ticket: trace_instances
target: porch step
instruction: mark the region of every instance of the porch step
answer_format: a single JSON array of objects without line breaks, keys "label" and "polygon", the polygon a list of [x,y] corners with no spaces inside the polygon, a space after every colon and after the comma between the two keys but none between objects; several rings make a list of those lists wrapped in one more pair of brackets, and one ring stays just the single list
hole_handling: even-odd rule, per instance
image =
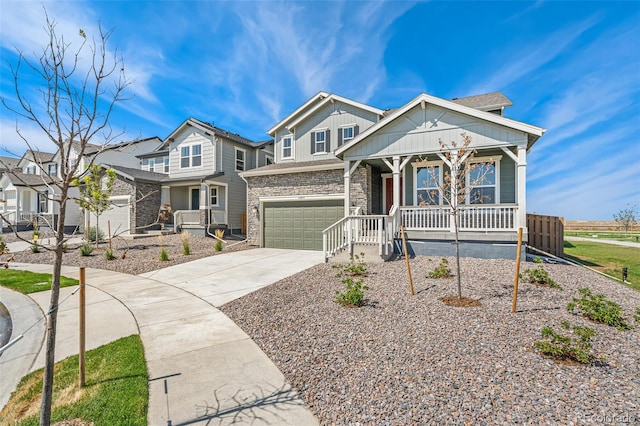
[{"label": "porch step", "polygon": [[[367,263],[381,263],[388,260],[379,255],[378,245],[364,244],[356,244],[353,248],[353,254],[360,256]],[[330,263],[348,263],[350,260],[350,254],[348,250],[343,250],[343,251],[329,258],[328,261]]]}]

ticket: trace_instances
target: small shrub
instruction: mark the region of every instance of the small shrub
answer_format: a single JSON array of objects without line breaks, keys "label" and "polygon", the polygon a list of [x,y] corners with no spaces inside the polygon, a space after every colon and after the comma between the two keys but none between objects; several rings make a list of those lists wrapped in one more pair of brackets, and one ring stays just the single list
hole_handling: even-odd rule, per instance
[{"label": "small shrub", "polygon": [[352,306],[357,307],[362,305],[364,296],[364,290],[369,290],[368,286],[364,285],[362,278],[355,281],[353,277],[347,277],[342,280],[342,283],[346,285],[346,292],[341,292],[336,289],[336,295],[335,302],[343,306]]},{"label": "small shrub", "polygon": [[223,247],[223,242],[221,241],[224,235],[224,229],[215,229],[214,234],[217,237],[216,242],[214,246],[214,250],[217,252],[222,251]]},{"label": "small shrub", "polygon": [[190,255],[190,250],[189,233],[186,231],[181,233],[181,237],[183,250],[183,253],[186,257],[186,255]]},{"label": "small shrub", "polygon": [[562,287],[558,284],[550,277],[548,273],[544,268],[542,260],[538,256],[533,260],[538,266],[534,269],[528,269],[523,272],[519,274],[519,278],[524,280],[526,282],[555,289],[562,290]]},{"label": "small shrub", "polygon": [[214,246],[214,250],[217,252],[222,251],[223,247],[223,245],[222,241],[218,240],[216,240],[216,242]]},{"label": "small shrub", "polygon": [[336,275],[336,277],[341,277],[345,275],[352,276],[367,276],[367,266],[364,260],[364,253],[360,253],[360,255],[356,255],[350,258],[349,264],[339,264],[333,265],[333,269],[342,269]]},{"label": "small shrub", "polygon": [[534,347],[538,349],[545,355],[558,359],[571,360],[586,364],[593,362],[596,358],[591,352],[591,339],[596,334],[593,328],[578,326],[571,326],[567,321],[563,321],[561,325],[563,329],[571,330],[575,337],[567,336],[556,332],[549,326],[544,327],[541,332],[542,336],[545,340],[539,341],[534,343]]},{"label": "small shrub", "polygon": [[8,253],[8,248],[7,250],[6,244],[3,240],[2,242],[2,238],[0,235],[0,255],[7,253]]},{"label": "small shrub", "polygon": [[97,233],[98,242],[104,240],[104,232],[99,228],[94,227],[96,226],[92,226],[89,230],[89,241],[94,242],[96,242],[96,231]]},{"label": "small shrub", "polygon": [[165,248],[162,248],[160,252],[160,260],[163,261],[167,261],[169,260],[169,256]]},{"label": "small shrub", "polygon": [[623,316],[623,312],[620,306],[615,302],[607,300],[603,294],[594,295],[588,288],[582,288],[578,291],[583,297],[579,298],[574,298],[567,306],[567,311],[574,313],[576,309],[586,317],[593,321],[606,324],[615,327],[620,330],[627,330],[631,328],[626,322]]},{"label": "small shrub", "polygon": [[31,249],[32,253],[38,253],[40,252],[40,248],[39,246],[34,244],[35,245],[31,245]]},{"label": "small shrub", "polygon": [[427,278],[434,278],[432,279],[441,278],[448,278],[452,277],[452,272],[448,265],[448,262],[446,258],[442,258],[440,264],[431,272],[427,276]]},{"label": "small shrub", "polygon": [[79,249],[81,256],[88,256],[92,254],[93,248],[91,245],[85,244],[81,246],[80,245]]},{"label": "small shrub", "polygon": [[113,260],[116,258],[111,248],[110,248],[105,251],[105,256],[106,260]]}]

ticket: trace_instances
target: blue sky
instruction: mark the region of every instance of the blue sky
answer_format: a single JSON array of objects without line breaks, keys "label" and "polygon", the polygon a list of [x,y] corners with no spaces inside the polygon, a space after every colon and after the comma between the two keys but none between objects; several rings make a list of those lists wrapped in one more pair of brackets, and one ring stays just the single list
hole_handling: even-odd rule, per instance
[{"label": "blue sky", "polygon": [[[112,120],[114,128],[126,132],[122,139],[154,136],[165,137],[190,115],[256,140],[267,139],[266,130],[321,89],[383,108],[400,106],[422,92],[447,99],[501,90],[515,105],[505,112],[508,117],[546,128],[547,132],[534,146],[528,158],[528,211],[576,220],[612,220],[612,214],[631,203],[640,207],[640,2],[441,2],[359,2],[351,1],[313,2],[264,2],[76,1],[44,3],[50,16],[58,21],[58,31],[74,44],[80,27],[89,35],[96,34],[98,23],[114,32],[110,43],[124,58],[127,76],[135,80],[129,91],[134,97],[119,107]],[[0,94],[11,102],[14,97],[8,64],[16,62],[16,47],[27,53],[38,51],[45,40],[42,3],[0,1]],[[24,145],[15,134],[15,115],[0,109],[0,149],[22,154]],[[29,123],[20,122],[20,128],[42,151],[53,149]]]}]

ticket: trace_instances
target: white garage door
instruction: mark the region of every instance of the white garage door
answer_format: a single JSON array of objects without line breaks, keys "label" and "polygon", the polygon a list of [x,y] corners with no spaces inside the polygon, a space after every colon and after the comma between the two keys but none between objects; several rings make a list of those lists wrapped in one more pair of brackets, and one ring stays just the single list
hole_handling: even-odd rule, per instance
[{"label": "white garage door", "polygon": [[[129,234],[130,220],[130,207],[128,199],[111,199],[111,208],[100,215],[98,226],[103,232],[105,238],[108,237],[108,225],[109,223],[112,236],[115,235]],[[90,226],[95,226],[96,222],[96,217],[92,213]]]}]

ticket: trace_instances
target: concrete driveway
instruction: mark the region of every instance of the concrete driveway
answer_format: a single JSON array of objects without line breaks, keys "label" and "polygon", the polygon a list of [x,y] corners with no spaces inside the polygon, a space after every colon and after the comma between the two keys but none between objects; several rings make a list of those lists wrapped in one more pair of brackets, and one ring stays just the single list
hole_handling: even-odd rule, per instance
[{"label": "concrete driveway", "polygon": [[[150,380],[149,425],[238,424],[318,425],[316,421],[279,370],[254,342],[232,321],[215,307],[324,261],[321,252],[272,249],[253,249],[209,257],[136,276],[94,269],[86,271],[88,285],[118,301],[133,315],[143,341]],[[62,274],[77,278],[78,268],[65,267]],[[19,265],[25,269],[43,270],[42,265]],[[66,342],[69,336],[59,333],[56,342]],[[47,300],[44,293],[36,299]],[[105,317],[112,315],[104,310]]]}]

